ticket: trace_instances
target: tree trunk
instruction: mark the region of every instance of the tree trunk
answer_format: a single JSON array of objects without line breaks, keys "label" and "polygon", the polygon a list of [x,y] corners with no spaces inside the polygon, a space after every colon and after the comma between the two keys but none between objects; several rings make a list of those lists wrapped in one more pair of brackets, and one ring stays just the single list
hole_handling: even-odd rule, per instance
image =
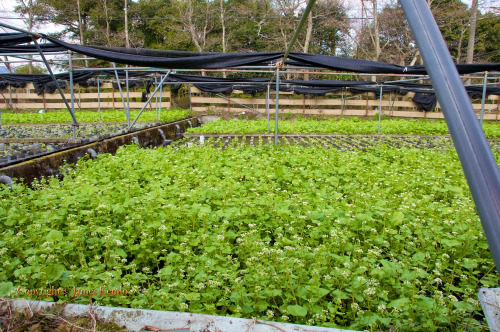
[{"label": "tree trunk", "polygon": [[124,0],[124,18],[125,38],[125,43],[127,48],[130,48],[129,34],[128,29],[128,7],[127,0]]},{"label": "tree trunk", "polygon": [[464,30],[463,26],[460,32],[460,38],[459,38],[457,54],[456,63],[459,64],[461,60],[462,54],[462,46],[465,29]]},{"label": "tree trunk", "polygon": [[478,4],[478,0],[474,0],[472,1],[471,10],[471,16],[470,21],[469,36],[467,52],[466,63],[470,64],[473,63],[474,50],[475,36],[476,30],[477,16]]},{"label": "tree trunk", "polygon": [[[313,21],[312,12],[310,12],[308,16],[307,26],[306,35],[303,47],[303,51],[304,53],[308,53],[309,51],[310,44],[312,37],[313,25]],[[309,80],[309,75],[310,74],[306,73],[304,75],[304,80]]]},{"label": "tree trunk", "polygon": [[[83,31],[83,25],[81,15],[80,0],[77,0],[77,5],[78,23],[79,30],[80,44],[83,45],[84,45]],[[85,60],[85,65],[87,68],[89,67],[88,60]]]},{"label": "tree trunk", "polygon": [[[227,50],[226,45],[226,32],[225,19],[224,15],[225,13],[224,4],[224,0],[220,0],[220,14],[222,30],[222,49],[223,53],[226,53]],[[226,71],[223,71],[223,78],[226,78],[227,76]]]},{"label": "tree trunk", "polygon": [[9,61],[7,56],[4,56],[4,60],[6,61],[5,64],[7,70],[9,74],[12,74],[12,69],[11,71],[10,63],[7,62]]},{"label": "tree trunk", "polygon": [[105,13],[106,27],[106,36],[107,46],[111,46],[110,35],[110,24],[109,15],[108,11],[107,0],[103,0],[103,8]]}]

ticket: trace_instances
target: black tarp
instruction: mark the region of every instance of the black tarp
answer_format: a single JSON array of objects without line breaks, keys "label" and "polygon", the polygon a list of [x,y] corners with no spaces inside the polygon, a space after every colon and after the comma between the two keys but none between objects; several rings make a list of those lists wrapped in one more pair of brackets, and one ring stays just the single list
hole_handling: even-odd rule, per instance
[{"label": "black tarp", "polygon": [[22,44],[27,43],[32,41],[32,39],[29,34],[25,33],[0,33],[0,46],[10,46]]},{"label": "black tarp", "polygon": [[267,90],[267,85],[234,85],[233,88],[235,90],[239,90],[243,91],[244,94],[249,94],[254,95],[258,92],[262,92]]},{"label": "black tarp", "polygon": [[172,57],[156,56],[140,55],[108,50],[105,49],[66,43],[60,40],[44,35],[45,38],[55,44],[61,46],[78,53],[104,60],[131,65],[161,68],[186,69],[215,69],[228,68],[240,66],[250,66],[256,63],[270,62],[281,57],[282,53],[278,52],[240,53],[219,53],[207,55],[180,57]]},{"label": "black tarp", "polygon": [[[203,92],[228,94],[232,92],[233,89],[239,89],[243,87],[238,84],[249,82],[248,83],[262,82],[263,83],[270,82],[270,79],[257,77],[241,78],[220,78],[208,76],[181,74],[170,74],[166,80],[170,82],[190,83]],[[264,91],[251,86],[245,93],[255,93],[256,90]],[[263,89],[265,90],[267,86],[263,85]]]},{"label": "black tarp", "polygon": [[346,71],[363,73],[384,74],[382,73],[391,74],[403,74],[407,71],[406,67],[373,61],[339,57],[323,55],[317,55],[301,53],[290,53],[289,57],[294,60],[317,67],[327,68],[342,71]]},{"label": "black tarp", "polygon": [[437,101],[436,95],[434,93],[430,93],[416,92],[412,100],[415,105],[420,109],[424,110],[425,111],[430,111],[436,107]]},{"label": "black tarp", "polygon": [[224,83],[229,84],[237,82],[245,83],[248,82],[264,82],[262,83],[270,82],[269,78],[256,77],[240,78],[221,78],[209,76],[196,75],[182,74],[171,74],[167,77],[166,81],[176,82],[189,83],[193,82],[196,83],[200,82],[207,83]]},{"label": "black tarp", "polygon": [[[171,51],[173,50],[136,49],[116,47],[96,46],[87,46],[72,44],[45,35],[41,35],[51,43],[43,45],[44,51],[49,52],[53,51],[70,50],[82,54],[108,61],[139,66],[176,69],[218,69],[242,66],[261,66],[273,64],[283,57],[283,52],[226,53]],[[300,53],[290,53],[287,63],[299,66],[328,68],[333,70],[377,74],[427,74],[425,66],[402,66],[380,62],[366,60]],[[0,34],[0,53],[11,53],[17,49],[19,53],[35,51],[34,45],[18,45],[31,41],[31,37],[24,33],[13,33],[8,34]],[[460,74],[465,74],[484,71],[500,71],[500,63],[488,63],[484,64],[461,64],[456,66]]]},{"label": "black tarp", "polygon": [[[6,53],[14,54],[37,53],[39,52],[35,45],[16,45],[14,46],[0,46],[0,54],[8,54]],[[62,47],[55,45],[51,43],[45,44],[39,44],[39,45],[43,52],[51,53],[52,52],[62,52],[67,50]]]},{"label": "black tarp", "polygon": [[[368,92],[376,94],[375,95],[376,99],[380,99],[380,87],[349,87],[349,91],[354,94],[356,94]],[[406,94],[399,87],[395,86],[383,86],[382,89],[382,93],[393,92],[395,92],[399,94]]]},{"label": "black tarp", "polygon": [[[289,58],[295,61],[294,65],[312,66],[342,71],[346,71],[362,73],[383,74],[416,74],[423,75],[428,74],[424,66],[402,66],[380,62],[373,61],[322,55],[317,55],[301,53],[290,53]],[[485,71],[496,71],[500,70],[500,63],[488,63],[484,64],[464,64],[456,65],[457,69],[460,74],[467,74]]]},{"label": "black tarp", "polygon": [[298,80],[283,80],[282,82],[286,83],[290,83],[295,85],[299,85],[313,87],[347,87],[363,85],[363,86],[370,85],[374,85],[378,83],[370,81],[357,81],[335,80],[310,80],[306,81]]},{"label": "black tarp", "polygon": [[295,94],[312,95],[323,96],[327,94],[328,93],[338,92],[338,91],[342,90],[342,87],[331,88],[313,87],[304,88],[302,87],[293,87],[293,91]]},{"label": "black tarp", "polygon": [[[0,80],[5,82],[13,87],[24,87],[26,83],[33,83],[36,93],[40,95],[44,92],[52,93],[56,91],[56,86],[52,79],[50,75],[46,74],[0,74]],[[89,79],[94,76],[94,73],[90,71],[80,71],[74,73],[73,78],[74,83],[85,82]],[[61,82],[64,81],[69,81],[69,73],[55,74],[56,79]]]},{"label": "black tarp", "polygon": [[[470,97],[474,99],[481,99],[482,97],[483,90],[483,86],[469,86],[465,88]],[[486,96],[493,95],[495,95],[500,96],[500,87],[497,87],[487,86],[486,91]]]}]

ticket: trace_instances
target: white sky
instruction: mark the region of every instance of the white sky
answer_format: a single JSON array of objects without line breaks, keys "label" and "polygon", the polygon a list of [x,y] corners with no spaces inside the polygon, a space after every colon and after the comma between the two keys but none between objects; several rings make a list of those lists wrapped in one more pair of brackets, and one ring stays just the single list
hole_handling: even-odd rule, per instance
[{"label": "white sky", "polygon": [[[21,28],[26,28],[23,20],[19,19],[20,15],[14,12],[14,10],[17,5],[16,0],[0,0],[0,22],[13,26]],[[63,29],[54,24],[49,23],[38,29],[39,31],[34,32],[40,32],[43,30],[44,33],[48,33],[55,32],[62,30]],[[0,32],[15,32],[10,29],[6,29],[0,26]],[[16,19],[7,19],[9,18],[16,18]]]}]

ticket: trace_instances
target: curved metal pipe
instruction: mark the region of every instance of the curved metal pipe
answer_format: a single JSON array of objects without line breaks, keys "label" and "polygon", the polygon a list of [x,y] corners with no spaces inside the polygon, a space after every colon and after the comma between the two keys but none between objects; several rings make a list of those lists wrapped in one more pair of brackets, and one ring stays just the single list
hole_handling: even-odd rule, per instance
[{"label": "curved metal pipe", "polygon": [[90,157],[92,159],[96,159],[97,157],[97,153],[94,149],[90,148],[88,150],[87,148],[87,153]]},{"label": "curved metal pipe", "polygon": [[138,147],[141,148],[141,145],[137,137],[132,137],[132,141],[135,142]]},{"label": "curved metal pipe", "polygon": [[2,184],[7,185],[11,190],[14,183],[12,179],[8,176],[3,175],[1,176],[0,177],[0,184]]},{"label": "curved metal pipe", "polygon": [[170,139],[167,139],[164,133],[161,129],[158,129],[158,133],[159,131],[161,138],[162,136],[162,146],[168,144],[170,144],[174,141]]},{"label": "curved metal pipe", "polygon": [[484,134],[478,121],[469,98],[438,27],[425,0],[399,0],[402,6],[414,35],[428,73],[440,104],[473,198],[498,272],[500,275],[500,172]]}]

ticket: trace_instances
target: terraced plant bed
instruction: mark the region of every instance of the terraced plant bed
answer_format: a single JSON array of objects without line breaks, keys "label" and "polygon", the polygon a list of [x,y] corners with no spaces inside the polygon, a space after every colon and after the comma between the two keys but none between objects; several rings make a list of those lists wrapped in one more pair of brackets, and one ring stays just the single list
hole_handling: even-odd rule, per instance
[{"label": "terraced plant bed", "polygon": [[[385,149],[389,148],[398,149],[409,148],[424,149],[453,150],[454,148],[451,138],[444,136],[422,136],[418,137],[412,136],[369,136],[357,135],[353,136],[349,135],[327,135],[313,136],[296,134],[298,135],[279,136],[279,144],[289,146],[296,145],[319,148],[334,149],[341,151],[367,151],[371,149]],[[172,145],[174,147],[197,145],[210,145],[215,148],[225,149],[225,148],[240,144],[246,144],[251,146],[274,145],[274,137],[269,135],[261,136],[257,134],[251,135],[215,135],[205,136],[202,134],[196,135],[190,134],[185,139],[177,142]],[[500,152],[500,141],[496,139],[489,139],[491,149],[496,153]]]},{"label": "terraced plant bed", "polygon": [[[128,127],[124,120],[123,112],[111,111],[102,117],[108,120],[122,118],[120,122],[106,123],[80,124],[76,131],[76,141],[69,140],[73,137],[73,128],[71,124],[62,124],[71,120],[66,112],[42,113],[32,113],[6,114],[2,115],[2,121],[10,120],[7,115],[18,116],[17,120],[21,122],[31,120],[36,124],[0,124],[0,166],[57,151],[79,144],[86,143],[126,133]],[[162,112],[162,122],[168,122],[184,118],[188,115],[188,111],[176,110],[172,111]],[[131,130],[138,130],[157,125],[157,122],[137,122]],[[94,111],[78,113],[78,118],[90,120],[97,115]],[[155,112],[145,112],[146,119],[156,116]],[[57,124],[42,124],[43,121],[62,122]]]},{"label": "terraced plant bed", "polygon": [[[352,134],[378,134],[378,121],[370,120],[364,120],[357,118],[349,118],[327,119],[319,121],[301,118],[296,121],[279,121],[279,126],[278,130],[279,134],[296,133],[334,133],[351,135]],[[410,135],[448,135],[449,133],[445,121],[441,120],[418,120],[396,119],[381,120],[381,134],[387,134]],[[223,120],[216,121],[205,124],[201,127],[188,130],[189,133],[212,133],[216,134],[227,133],[237,133],[241,134],[260,133],[266,133],[267,129],[267,121],[261,119],[252,121],[231,120],[227,121]],[[500,138],[500,124],[492,123],[484,123],[483,128],[485,133],[488,138]],[[270,120],[270,132],[274,133],[275,122]]]},{"label": "terraced plant bed", "polygon": [[[19,113],[2,113],[2,123],[71,123],[72,121],[71,116],[67,110],[61,110],[59,111],[48,111],[44,113],[31,113],[27,112]],[[160,122],[170,122],[179,119],[184,118],[188,116],[188,111],[179,109],[174,109],[170,110],[162,110],[161,115]],[[109,111],[101,111],[101,122],[126,122],[126,116],[123,110],[113,110]],[[99,122],[99,113],[95,111],[78,111],[74,113],[78,122]],[[144,111],[138,121],[147,122],[152,122],[157,121],[157,116],[156,111]],[[132,121],[139,114],[139,110],[130,110],[130,117]]]},{"label": "terraced plant bed", "polygon": [[[499,280],[457,157],[452,149],[397,149],[385,147],[346,152],[298,145],[277,147],[259,141],[252,146],[234,141],[223,150],[209,145],[180,145],[175,148],[139,149],[135,146],[121,147],[114,156],[103,154],[94,160],[82,161],[61,180],[51,179],[37,183],[31,188],[17,184],[10,190],[2,185],[0,193],[0,252],[3,262],[0,267],[0,296],[88,303],[90,297],[100,305],[105,305],[235,316],[322,326],[374,330],[480,330],[485,322],[476,296],[479,287],[498,287]],[[37,295],[34,290],[52,288],[69,290],[67,294]],[[101,288],[127,290],[118,297],[98,292]],[[97,294],[71,296],[72,289],[95,290]]]}]

